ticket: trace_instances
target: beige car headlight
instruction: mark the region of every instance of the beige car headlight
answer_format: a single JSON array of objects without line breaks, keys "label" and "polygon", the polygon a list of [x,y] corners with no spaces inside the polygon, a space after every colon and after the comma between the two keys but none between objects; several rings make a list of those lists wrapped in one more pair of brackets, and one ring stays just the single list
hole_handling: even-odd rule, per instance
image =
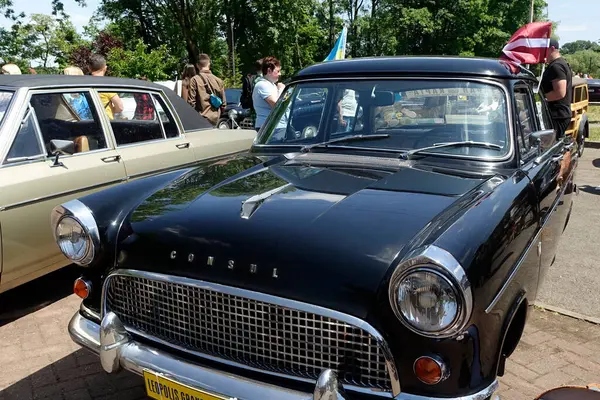
[{"label": "beige car headlight", "polygon": [[460,264],[448,253],[441,249],[431,245],[421,254],[408,261],[405,265],[400,265],[392,276],[389,291],[390,302],[394,312],[400,321],[412,331],[427,337],[449,337],[460,333],[465,326],[472,311],[472,295],[470,285]]},{"label": "beige car headlight", "polygon": [[51,224],[56,242],[64,255],[73,262],[82,266],[89,265],[93,260],[99,245],[99,232],[93,215],[89,209],[82,203],[78,200],[74,200],[56,207],[52,212],[51,219]]}]

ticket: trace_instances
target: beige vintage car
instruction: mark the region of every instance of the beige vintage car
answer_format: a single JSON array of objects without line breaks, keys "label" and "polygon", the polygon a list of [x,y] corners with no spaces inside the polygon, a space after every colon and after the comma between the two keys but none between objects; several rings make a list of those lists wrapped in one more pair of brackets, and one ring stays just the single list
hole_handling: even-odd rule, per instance
[{"label": "beige vintage car", "polygon": [[0,75],[0,293],[69,264],[55,243],[49,221],[50,211],[57,205],[95,191],[141,177],[248,150],[256,134],[254,130],[216,130],[170,89],[144,81],[104,77],[35,75]]}]

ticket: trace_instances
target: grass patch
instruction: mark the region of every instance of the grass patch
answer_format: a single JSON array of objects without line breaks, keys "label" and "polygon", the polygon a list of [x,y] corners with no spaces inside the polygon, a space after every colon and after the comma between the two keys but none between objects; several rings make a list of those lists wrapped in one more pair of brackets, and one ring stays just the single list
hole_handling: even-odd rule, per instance
[{"label": "grass patch", "polygon": [[600,127],[590,127],[589,138],[586,140],[600,142]]},{"label": "grass patch", "polygon": [[588,114],[588,121],[591,123],[600,123],[600,106],[589,106],[587,114]]}]

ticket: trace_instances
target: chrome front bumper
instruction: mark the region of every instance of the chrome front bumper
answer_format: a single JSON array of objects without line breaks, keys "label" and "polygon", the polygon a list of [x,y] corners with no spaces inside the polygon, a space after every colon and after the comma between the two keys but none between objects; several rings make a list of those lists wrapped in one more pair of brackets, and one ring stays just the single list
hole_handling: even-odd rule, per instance
[{"label": "chrome front bumper", "polygon": [[[290,400],[351,400],[338,384],[335,372],[328,370],[323,372],[316,383],[314,393],[308,393],[295,391],[201,366],[151,346],[134,341],[128,334],[116,315],[112,312],[105,315],[100,325],[83,316],[78,310],[72,318],[68,328],[70,336],[74,342],[98,355],[105,372],[112,373],[124,369],[142,376],[144,370],[149,370],[195,388],[217,393],[227,392],[226,395],[239,400],[262,400],[267,399]],[[492,385],[478,393],[463,397],[445,398],[443,400],[486,400],[493,396],[498,387],[496,380]],[[436,400],[436,398],[401,393],[393,399],[400,400]],[[388,398],[392,398],[391,393]]]}]

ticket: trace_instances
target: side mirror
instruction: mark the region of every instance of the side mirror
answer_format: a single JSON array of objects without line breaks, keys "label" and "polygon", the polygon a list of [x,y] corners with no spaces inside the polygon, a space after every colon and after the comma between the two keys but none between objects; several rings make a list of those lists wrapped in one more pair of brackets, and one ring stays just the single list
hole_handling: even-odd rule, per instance
[{"label": "side mirror", "polygon": [[52,153],[55,157],[52,167],[64,167],[64,164],[61,162],[59,162],[59,155],[63,154],[72,155],[75,151],[75,145],[74,141],[73,141],[55,139],[50,141],[50,149]]},{"label": "side mirror", "polygon": [[59,154],[63,154],[72,155],[75,151],[75,145],[73,141],[56,139],[50,141],[51,152],[55,155]]},{"label": "side mirror", "polygon": [[555,143],[555,139],[556,133],[552,128],[547,130],[538,131],[531,133],[529,139],[531,147],[537,147],[541,154],[547,150],[552,147]]}]

